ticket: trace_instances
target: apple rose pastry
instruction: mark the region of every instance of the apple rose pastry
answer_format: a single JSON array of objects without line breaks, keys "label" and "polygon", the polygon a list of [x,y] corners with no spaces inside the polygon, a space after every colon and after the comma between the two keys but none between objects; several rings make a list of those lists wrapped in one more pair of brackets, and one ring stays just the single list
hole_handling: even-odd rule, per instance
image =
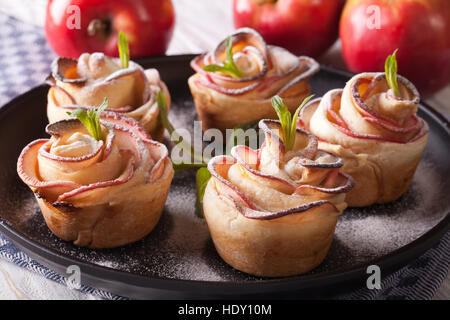
[{"label": "apple rose pastry", "polygon": [[53,61],[50,74],[46,80],[51,86],[48,95],[47,115],[50,123],[68,118],[67,112],[72,111],[79,106],[92,106],[99,105],[106,96],[109,101],[108,110],[122,114],[137,120],[146,131],[150,133],[153,139],[161,140],[164,130],[159,120],[159,110],[157,106],[156,97],[159,91],[163,92],[168,103],[170,106],[170,96],[167,88],[156,69],[149,69],[145,70],[131,60],[126,68],[122,68],[120,59],[108,57],[101,53],[83,53],[78,60],[67,58],[58,58]]},{"label": "apple rose pastry", "polygon": [[230,265],[239,270],[256,276],[273,277],[295,275],[309,271],[321,263],[326,255],[333,240],[337,219],[346,207],[345,195],[353,186],[352,178],[338,171],[343,164],[341,159],[327,152],[318,149],[318,142],[314,136],[300,129],[294,130],[295,140],[290,151],[282,137],[280,123],[275,120],[261,120],[258,125],[265,133],[265,141],[260,150],[254,150],[244,146],[237,146],[232,149],[231,156],[215,156],[207,165],[212,177],[207,184],[203,200],[204,213],[215,246],[220,256]]},{"label": "apple rose pastry", "polygon": [[238,30],[226,40],[222,41],[212,52],[203,54],[191,60],[191,65],[196,73],[189,78],[188,82],[203,129],[217,128],[224,132],[228,128],[233,128],[241,124],[265,118],[276,119],[276,114],[271,105],[271,99],[275,94],[282,97],[290,110],[294,111],[303,99],[310,94],[309,78],[319,70],[319,64],[311,58],[303,56],[297,57],[281,47],[273,46],[268,46],[257,32],[248,28]]},{"label": "apple rose pastry", "polygon": [[[78,119],[66,119],[50,124],[46,128],[47,133],[51,135],[51,139],[40,139],[32,142],[24,148],[18,160],[17,168],[19,176],[33,191],[48,226],[55,235],[66,241],[74,241],[74,245],[95,248],[109,248],[119,246],[139,240],[148,234],[156,225],[162,212],[173,174],[173,168],[168,156],[167,148],[161,143],[151,140],[147,133],[132,119],[113,112],[103,112],[101,121],[89,131]],[[101,137],[92,137],[92,130]]]},{"label": "apple rose pastry", "polygon": [[428,127],[425,121],[416,115],[420,98],[418,92],[411,82],[398,75],[398,84],[393,85],[395,93],[390,84],[392,77],[389,73],[363,73],[355,76],[348,82],[343,90],[339,89],[330,91],[321,99],[310,102],[302,111],[300,116],[299,125],[318,137],[320,148],[340,156],[344,161],[343,171],[352,176],[355,181],[355,187],[347,196],[346,200],[349,206],[365,206],[377,203],[384,203],[396,200],[406,191],[410,184],[427,142]]}]

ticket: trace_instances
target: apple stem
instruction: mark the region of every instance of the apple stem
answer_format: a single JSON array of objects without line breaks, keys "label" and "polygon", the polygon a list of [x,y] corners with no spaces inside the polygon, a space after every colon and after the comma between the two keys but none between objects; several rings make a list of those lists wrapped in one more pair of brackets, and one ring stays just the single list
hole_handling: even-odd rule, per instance
[{"label": "apple stem", "polygon": [[270,4],[274,4],[279,0],[257,0],[255,1],[259,4],[264,4],[268,3]]},{"label": "apple stem", "polygon": [[89,24],[87,30],[89,36],[93,36],[97,34],[97,33],[101,33],[102,35],[106,35],[109,31],[110,26],[108,22],[108,21],[96,19],[93,19]]}]

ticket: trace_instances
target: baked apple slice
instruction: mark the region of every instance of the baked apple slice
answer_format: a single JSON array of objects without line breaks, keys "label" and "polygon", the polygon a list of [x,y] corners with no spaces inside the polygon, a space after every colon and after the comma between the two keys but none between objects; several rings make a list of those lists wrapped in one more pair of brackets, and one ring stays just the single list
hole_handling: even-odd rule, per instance
[{"label": "baked apple slice", "polygon": [[[108,57],[102,53],[83,53],[78,60],[60,57],[53,61],[50,74],[47,78],[47,82],[51,87],[48,93],[47,114],[50,123],[68,118],[67,112],[71,112],[80,106],[95,106],[100,104],[105,96],[109,99],[108,111],[112,111],[134,119],[150,134],[153,139],[162,140],[164,129],[159,119],[159,110],[157,104],[157,93],[162,91],[170,108],[170,95],[166,85],[161,79],[158,71],[152,68],[145,70],[135,62],[128,60],[129,55],[120,50],[121,58]],[[128,47],[126,43],[121,46]]]},{"label": "baked apple slice", "polygon": [[346,196],[349,206],[366,206],[376,203],[386,203],[396,200],[408,189],[427,142],[428,132],[428,125],[417,113],[420,96],[413,84],[405,78],[396,74],[395,54],[386,60],[386,73],[364,73],[356,75],[347,83],[344,89],[335,89],[325,94],[323,98],[312,101],[305,106],[300,114],[298,125],[319,137],[319,147],[340,156],[344,161],[343,171],[355,178],[355,188]]},{"label": "baked apple slice", "polygon": [[[311,133],[295,128],[295,124],[285,131],[286,125],[274,120],[261,120],[258,127],[265,132],[265,141],[260,149],[256,150],[243,146],[235,146],[231,152],[231,156],[216,156],[209,162],[208,168],[212,176],[207,185],[203,199],[204,214],[215,246],[220,256],[231,266],[239,270],[256,276],[273,277],[296,275],[309,271],[321,263],[325,257],[333,240],[335,228],[338,218],[346,207],[345,196],[352,189],[353,181],[351,177],[340,172],[343,162],[339,157],[318,148],[318,141]],[[288,134],[293,142],[287,143]]]},{"label": "baked apple slice", "polygon": [[46,132],[51,135],[51,139],[40,139],[32,142],[24,148],[18,159],[17,168],[19,176],[33,191],[48,226],[57,237],[67,241],[73,241],[75,245],[96,248],[108,248],[120,246],[139,240],[148,234],[156,225],[161,215],[173,175],[173,170],[167,148],[162,144],[151,139],[144,129],[134,119],[112,112],[77,109],[73,114],[84,122],[75,118],[62,120],[49,124],[46,128]]},{"label": "baked apple slice", "polygon": [[252,29],[244,28],[238,30],[228,38],[219,43],[215,49],[193,59],[191,65],[196,73],[189,78],[188,82],[203,129],[216,128],[223,132],[242,124],[265,118],[276,119],[276,114],[271,105],[271,98],[275,95],[281,96],[292,113],[305,97],[309,95],[311,89],[307,80],[319,70],[319,64],[311,58],[304,56],[296,56],[281,47],[266,45],[262,37]]}]

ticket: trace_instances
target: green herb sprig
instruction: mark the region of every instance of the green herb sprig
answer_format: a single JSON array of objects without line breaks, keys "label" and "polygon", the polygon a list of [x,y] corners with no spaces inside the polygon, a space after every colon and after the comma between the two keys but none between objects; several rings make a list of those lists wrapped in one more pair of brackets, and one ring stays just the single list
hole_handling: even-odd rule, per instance
[{"label": "green herb sprig", "polygon": [[237,67],[235,63],[233,58],[232,47],[232,37],[230,36],[226,41],[226,60],[222,62],[222,65],[212,64],[203,67],[204,70],[208,72],[220,72],[229,75],[234,78],[243,78],[244,76],[243,72]]},{"label": "green herb sprig", "polygon": [[397,48],[392,55],[390,55],[386,58],[385,65],[385,69],[386,79],[389,86],[392,90],[395,96],[399,98],[401,98],[401,93],[398,86],[397,75],[397,65],[396,54],[398,50]]},{"label": "green herb sprig", "polygon": [[280,120],[283,138],[284,143],[286,147],[287,151],[292,150],[295,142],[296,134],[296,124],[298,117],[300,111],[304,106],[314,95],[311,95],[305,98],[301,104],[297,109],[293,116],[291,114],[282,98],[278,96],[274,96],[271,101],[274,108]]},{"label": "green herb sprig", "polygon": [[203,202],[205,191],[207,184],[211,177],[211,172],[210,174],[209,170],[205,167],[198,169],[196,175],[196,196],[197,194],[196,203],[196,214],[200,217],[204,217],[203,208]]},{"label": "green herb sprig", "polygon": [[[172,163],[175,171],[175,173],[193,168],[198,168],[196,175],[196,187],[197,191],[196,210],[196,216],[203,217],[202,203],[206,185],[209,180],[211,175],[206,167],[208,162],[211,159],[206,159],[196,154],[194,148],[182,138],[181,134],[177,141],[173,141],[176,145],[180,145],[181,149],[191,155],[192,158],[198,160],[198,163]],[[168,118],[168,108],[163,93],[160,91],[157,96],[157,102],[159,110],[159,114],[160,120],[163,126],[168,132],[171,137],[175,129],[174,127]]]},{"label": "green herb sprig", "polygon": [[124,32],[120,31],[118,37],[118,46],[119,54],[121,62],[121,65],[123,69],[128,68],[129,64],[130,57],[128,41]]},{"label": "green herb sprig", "polygon": [[86,128],[90,135],[98,141],[102,140],[104,139],[103,134],[100,123],[100,116],[103,111],[107,108],[108,104],[108,99],[105,97],[101,105],[97,109],[93,107],[88,110],[83,109],[79,108],[71,112],[67,112],[67,114],[78,119]]},{"label": "green herb sprig", "polygon": [[[197,160],[197,163],[190,164],[186,163],[173,163],[174,168],[176,172],[182,171],[194,167],[202,167],[206,166],[209,159],[204,159],[203,157],[196,154],[193,146],[186,142],[180,134],[177,140],[173,142],[177,145],[179,145],[182,150],[190,155],[193,159]],[[168,110],[164,95],[160,90],[157,96],[157,102],[159,110],[159,117],[161,122],[163,126],[168,132],[170,136],[176,131],[174,127],[168,118]]]}]

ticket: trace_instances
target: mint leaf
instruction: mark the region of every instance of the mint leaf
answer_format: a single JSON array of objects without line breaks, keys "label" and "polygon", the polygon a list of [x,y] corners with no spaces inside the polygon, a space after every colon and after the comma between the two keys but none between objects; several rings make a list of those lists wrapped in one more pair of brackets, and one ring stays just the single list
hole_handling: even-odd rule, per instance
[{"label": "mint leaf", "polygon": [[291,149],[290,146],[291,145],[290,141],[291,119],[291,115],[286,105],[282,99],[282,98],[278,96],[274,96],[271,101],[280,121],[282,134],[284,143],[288,151],[289,150]]},{"label": "mint leaf", "polygon": [[401,98],[401,94],[398,86],[397,75],[397,65],[396,54],[398,50],[397,48],[392,55],[390,55],[386,58],[385,65],[385,70],[386,78],[388,85],[392,90],[395,96],[399,98]]},{"label": "mint leaf", "polygon": [[232,69],[228,67],[214,64],[212,64],[205,66],[203,69],[208,72],[220,72],[228,75],[234,78],[240,78],[239,74],[237,73]]},{"label": "mint leaf", "polygon": [[295,141],[295,140],[297,125],[298,116],[301,110],[312,97],[314,97],[314,94],[307,97],[302,101],[301,105],[297,108],[296,112],[295,112],[291,122],[291,126],[290,130],[293,137],[292,138],[292,148]]},{"label": "mint leaf", "polygon": [[73,117],[78,119],[86,128],[89,134],[93,137],[98,141],[103,140],[103,133],[100,122],[100,117],[102,112],[107,108],[108,104],[108,99],[105,97],[103,102],[97,109],[93,107],[86,111],[85,109],[78,108],[72,112],[67,112],[67,114]]},{"label": "mint leaf", "polygon": [[160,92],[159,90],[157,97],[157,103],[159,110],[159,114],[160,120],[165,129],[168,131],[169,135],[173,135],[172,134],[175,130],[173,126],[170,122],[168,118],[168,110],[166,101],[164,95],[161,90]]},{"label": "mint leaf", "polygon": [[300,111],[304,106],[314,95],[311,95],[305,98],[301,104],[297,109],[293,116],[291,114],[282,98],[278,96],[274,96],[272,99],[272,105],[276,112],[280,121],[282,134],[284,143],[286,147],[287,151],[292,150],[295,143],[296,133],[296,124],[298,117]]},{"label": "mint leaf", "polygon": [[95,124],[97,135],[97,136],[102,138],[102,131],[100,123],[100,117],[102,112],[108,107],[108,103],[109,103],[108,99],[105,97],[102,103],[97,109],[94,116],[94,120],[93,120]]},{"label": "mint leaf", "polygon": [[[182,163],[178,164],[172,163],[176,172],[177,172],[191,168],[197,168],[200,166],[205,166],[210,159],[205,159],[200,155],[196,155],[194,148],[190,144],[185,141],[181,135],[179,135],[178,141],[174,141],[175,144],[180,146],[183,151],[191,155],[191,158],[199,161],[201,163],[194,163],[190,164],[186,163]],[[159,110],[159,118],[163,126],[168,132],[171,137],[174,131],[176,130],[168,118],[168,110],[164,95],[160,90],[157,96],[157,103]]]},{"label": "mint leaf", "polygon": [[118,46],[119,54],[121,62],[121,65],[123,69],[128,68],[130,59],[129,48],[126,36],[122,31],[120,31],[118,37]]},{"label": "mint leaf", "polygon": [[232,38],[231,36],[227,38],[226,43],[226,60],[221,63],[224,65],[221,65],[211,64],[203,67],[204,70],[208,72],[220,72],[228,75],[234,78],[240,78],[245,77],[243,73],[236,65],[233,58],[232,47]]},{"label": "mint leaf", "polygon": [[210,174],[209,170],[205,167],[198,169],[196,175],[196,191],[197,195],[196,204],[196,215],[202,218],[204,217],[203,208],[203,200],[207,184],[211,177],[211,172]]}]

